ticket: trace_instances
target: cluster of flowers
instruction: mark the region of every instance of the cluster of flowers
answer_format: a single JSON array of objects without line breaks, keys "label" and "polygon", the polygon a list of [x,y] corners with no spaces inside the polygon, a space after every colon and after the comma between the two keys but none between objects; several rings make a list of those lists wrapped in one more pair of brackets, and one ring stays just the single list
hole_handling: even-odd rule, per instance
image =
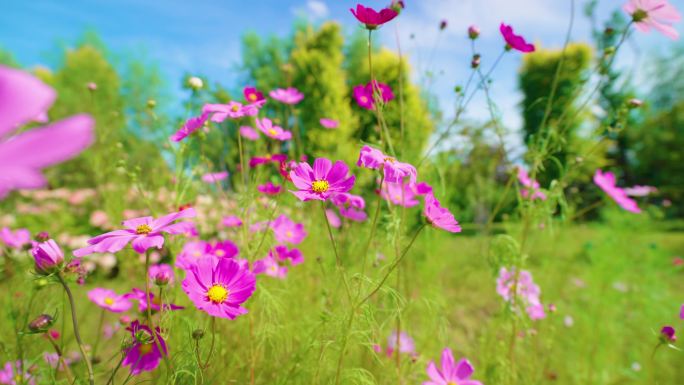
[{"label": "cluster of flowers", "polygon": [[501,267],[497,281],[497,293],[507,302],[514,307],[514,311],[520,308],[524,309],[532,320],[542,319],[546,317],[544,306],[540,300],[541,291],[538,285],[534,283],[531,272],[524,270],[520,270],[519,273],[514,269],[509,270],[504,267]]}]

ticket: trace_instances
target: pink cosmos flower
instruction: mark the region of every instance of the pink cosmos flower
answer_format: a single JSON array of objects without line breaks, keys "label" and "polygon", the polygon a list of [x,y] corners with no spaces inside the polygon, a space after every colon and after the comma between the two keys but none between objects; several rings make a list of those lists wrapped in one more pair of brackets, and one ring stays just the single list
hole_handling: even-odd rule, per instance
[{"label": "pink cosmos flower", "polygon": [[227,216],[222,219],[222,225],[228,227],[239,227],[243,224],[242,220],[238,217],[233,215],[234,216]]},{"label": "pink cosmos flower", "polygon": [[274,99],[282,103],[291,105],[298,104],[304,98],[304,94],[295,88],[291,87],[285,89],[279,88],[270,92],[269,95]]},{"label": "pink cosmos flower", "polygon": [[332,228],[337,228],[341,227],[342,223],[341,220],[334,210],[330,209],[326,209],[325,214],[326,212],[326,217],[328,222]]},{"label": "pink cosmos flower", "polygon": [[158,264],[150,266],[149,271],[149,278],[152,283],[158,286],[171,285],[174,281],[174,273],[173,269],[170,265],[166,264]]},{"label": "pink cosmos flower", "polygon": [[[529,317],[534,320],[545,318],[546,314],[540,300],[541,291],[538,285],[535,284],[532,275],[529,271],[521,270],[517,278],[517,286],[515,280],[515,270],[508,271],[505,267],[502,267],[497,280],[497,292],[507,303],[514,304],[518,301],[523,302],[519,305],[524,307]],[[517,294],[514,300],[514,287]]]},{"label": "pink cosmos flower", "polygon": [[241,126],[239,129],[239,134],[243,137],[249,140],[254,141],[258,140],[259,136],[258,131],[253,128],[249,126]]},{"label": "pink cosmos flower", "polygon": [[274,220],[270,225],[271,229],[273,230],[276,241],[281,243],[286,242],[293,244],[298,244],[302,242],[307,235],[307,233],[304,229],[304,225],[301,223],[296,223],[283,214]]},{"label": "pink cosmos flower", "polygon": [[638,197],[642,197],[647,196],[653,193],[657,193],[658,191],[657,187],[647,186],[635,185],[635,186],[624,188],[625,193],[629,196]]},{"label": "pink cosmos flower", "polygon": [[239,253],[239,249],[233,242],[228,240],[212,243],[201,241],[196,241],[186,242],[182,250],[178,255],[175,264],[175,266],[186,271],[191,269],[192,267],[198,260],[207,256],[212,256],[216,258],[235,258]]},{"label": "pink cosmos flower", "polygon": [[394,99],[394,95],[390,86],[386,84],[375,81],[373,83],[369,83],[365,85],[356,85],[353,90],[353,95],[359,106],[365,109],[372,110],[375,106],[375,99],[372,84],[375,84],[376,91],[383,102],[386,103]]},{"label": "pink cosmos flower", "polygon": [[532,180],[525,169],[519,166],[517,175],[518,181],[527,189],[523,189],[521,193],[523,197],[527,198],[528,197],[533,200],[538,199],[542,200],[546,200],[547,198],[546,194],[539,190],[540,186],[536,180]]},{"label": "pink cosmos flower", "polygon": [[640,213],[641,211],[637,204],[633,199],[629,198],[624,190],[616,186],[616,178],[614,174],[610,172],[603,172],[599,169],[597,169],[593,178],[595,184],[597,185],[621,207],[627,211],[635,213]]},{"label": "pink cosmos flower", "polygon": [[416,206],[420,203],[416,198],[418,194],[415,191],[415,185],[410,183],[392,183],[384,182],[379,195],[384,199],[391,202],[392,204],[408,208]]},{"label": "pink cosmos flower", "polygon": [[[147,309],[147,299],[145,291],[137,288],[133,288],[130,292],[123,295],[122,297],[129,300],[132,300],[138,303],[138,311],[141,313],[146,313]],[[159,311],[161,307],[160,299],[155,296],[151,291],[150,294],[150,306],[151,310],[155,311]],[[164,303],[163,307],[165,311],[170,310],[180,310],[185,308],[180,306],[170,303]]]},{"label": "pink cosmos flower", "polygon": [[272,155],[268,154],[262,157],[252,157],[249,162],[249,167],[253,168],[259,165],[271,163],[271,162],[279,164],[279,165],[287,160],[287,155],[283,154],[276,154]]},{"label": "pink cosmos flower", "polygon": [[209,112],[204,112],[199,116],[193,117],[188,119],[181,128],[172,135],[171,134],[170,140],[174,142],[179,142],[192,134],[201,128],[205,125],[209,118],[210,114]]},{"label": "pink cosmos flower", "polygon": [[28,366],[26,362],[17,361],[13,362],[6,362],[3,369],[0,372],[0,384],[9,385],[24,385],[26,384],[31,385],[35,385],[35,379],[28,371]]},{"label": "pink cosmos flower", "polygon": [[267,183],[257,186],[257,190],[262,193],[268,195],[275,195],[279,194],[282,190],[282,186],[276,185],[275,185],[270,181],[267,182]]},{"label": "pink cosmos flower", "polygon": [[96,288],[89,291],[87,295],[90,301],[91,301],[100,307],[104,309],[115,313],[119,313],[127,311],[131,308],[132,305],[128,298],[124,295],[119,295],[112,290],[104,288]]},{"label": "pink cosmos flower", "polygon": [[269,255],[262,259],[255,261],[253,271],[254,274],[264,274],[275,278],[284,279],[286,278],[289,269],[285,266],[281,266],[276,259]]},{"label": "pink cosmos flower", "polygon": [[232,319],[247,313],[247,309],[241,306],[253,293],[256,287],[256,279],[252,272],[232,259],[228,258],[215,259],[211,258],[202,258],[191,268],[182,284],[183,289],[197,308],[206,312],[211,316]]},{"label": "pink cosmos flower", "polygon": [[363,167],[370,169],[381,169],[384,174],[384,179],[386,182],[397,183],[401,183],[407,176],[411,182],[416,182],[417,174],[416,168],[410,164],[397,161],[395,158],[385,154],[381,151],[366,145],[364,145],[361,150],[358,158],[357,165]]},{"label": "pink cosmos flower", "polygon": [[56,98],[55,91],[35,77],[25,72],[0,65],[0,200],[8,195],[10,191],[20,189],[33,189],[45,186],[48,182],[42,174],[42,169],[75,157],[93,142],[94,132],[94,120],[88,115],[75,115],[43,127],[28,130],[11,136],[19,127],[32,121],[45,114]]},{"label": "pink cosmos flower", "polygon": [[226,179],[229,175],[230,174],[226,171],[221,171],[223,172],[209,173],[205,174],[201,177],[202,181],[209,184],[213,184]]},{"label": "pink cosmos flower", "polygon": [[344,217],[353,221],[360,222],[367,220],[367,215],[364,210],[365,208],[365,201],[363,197],[346,193],[341,193],[333,196],[331,200],[334,205],[338,207],[340,214]]},{"label": "pink cosmos flower", "polygon": [[474,367],[472,365],[467,359],[462,359],[456,363],[449,348],[445,348],[442,353],[441,358],[441,371],[433,361],[430,362],[427,369],[427,373],[430,378],[430,381],[423,382],[423,385],[451,385],[455,384],[462,385],[482,385],[482,383],[478,381],[470,379],[474,371]]},{"label": "pink cosmos flower", "polygon": [[18,229],[13,232],[13,231],[6,227],[3,227],[0,231],[0,240],[9,248],[20,250],[25,246],[31,244],[31,236],[29,230],[25,229]]},{"label": "pink cosmos flower", "polygon": [[325,128],[330,129],[334,129],[338,128],[339,124],[339,121],[333,119],[325,118],[321,118],[319,121],[321,125]]},{"label": "pink cosmos flower", "polygon": [[681,20],[681,16],[675,7],[669,4],[667,0],[630,0],[623,6],[623,10],[630,15],[631,15],[637,29],[643,32],[649,32],[652,27],[671,39],[676,40],[679,38],[679,34],[672,24]]},{"label": "pink cosmos flower", "polygon": [[262,93],[255,88],[253,87],[245,87],[243,90],[243,94],[245,98],[245,100],[249,103],[256,103],[265,102],[265,99],[263,93]]},{"label": "pink cosmos flower", "polygon": [[[125,356],[121,366],[130,366],[130,371],[132,375],[137,375],[145,371],[152,371],[157,368],[163,356],[167,354],[168,352],[165,340],[161,336],[159,328],[156,329],[153,336],[151,329],[148,326],[141,324],[136,320],[127,328],[131,333],[133,340],[133,345],[125,350]],[[155,343],[155,334],[158,343]],[[162,350],[159,349],[158,344]]]},{"label": "pink cosmos flower", "polygon": [[194,227],[193,223],[188,221],[172,223],[179,219],[195,217],[196,213],[193,208],[189,208],[182,211],[169,214],[160,218],[156,219],[152,217],[143,217],[126,220],[121,223],[126,229],[109,232],[90,239],[88,240],[89,246],[74,251],[75,256],[80,257],[94,253],[114,253],[120,251],[130,242],[134,250],[140,254],[144,253],[150,248],[154,247],[161,249],[164,243],[164,238],[163,233],[172,234],[184,234],[190,227]]},{"label": "pink cosmos flower", "polygon": [[30,252],[34,258],[36,272],[43,274],[49,274],[54,272],[62,266],[64,262],[64,256],[63,252],[57,243],[54,240],[50,239],[42,243],[36,243]]},{"label": "pink cosmos flower", "polygon": [[335,194],[348,192],[354,186],[355,176],[349,176],[349,170],[346,164],[341,161],[337,161],[333,164],[329,159],[323,158],[318,158],[314,160],[313,168],[307,163],[303,162],[299,163],[289,174],[292,181],[299,191],[290,191],[298,198],[303,201],[314,200],[326,200]]},{"label": "pink cosmos flower", "polygon": [[256,125],[259,130],[267,136],[273,139],[282,141],[286,141],[292,139],[292,132],[285,130],[281,127],[273,125],[272,121],[266,117],[261,119],[256,119]]},{"label": "pink cosmos flower", "polygon": [[369,7],[366,7],[360,4],[357,4],[356,9],[349,9],[359,22],[365,25],[366,29],[373,30],[395,18],[399,14],[396,10],[389,8],[385,8],[378,12]]},{"label": "pink cosmos flower", "polygon": [[500,31],[506,43],[506,50],[514,49],[521,52],[526,53],[535,52],[535,47],[533,44],[527,43],[524,37],[515,34],[512,27],[501,22],[500,27]]},{"label": "pink cosmos flower", "polygon": [[[399,353],[407,354],[413,356],[416,354],[415,346],[414,341],[406,332],[403,331],[398,334],[399,340]],[[388,338],[387,343],[387,355],[389,356],[393,355],[397,348],[397,332],[393,331]]]},{"label": "pink cosmos flower", "polygon": [[289,260],[292,265],[298,265],[304,262],[304,258],[302,252],[296,248],[288,249],[288,247],[284,245],[278,245],[269,251],[269,256],[275,258],[280,261]]},{"label": "pink cosmos flower", "polygon": [[435,198],[433,193],[431,192],[425,195],[424,215],[426,216],[428,223],[435,227],[440,228],[453,233],[461,232],[461,228],[451,212],[447,209],[442,207],[439,201]]}]

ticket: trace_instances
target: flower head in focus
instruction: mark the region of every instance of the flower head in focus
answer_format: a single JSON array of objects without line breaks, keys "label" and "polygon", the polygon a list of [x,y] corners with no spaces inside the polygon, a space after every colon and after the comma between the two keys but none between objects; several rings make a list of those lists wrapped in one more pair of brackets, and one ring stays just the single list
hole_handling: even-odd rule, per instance
[{"label": "flower head in focus", "polygon": [[353,175],[349,176],[349,168],[343,161],[337,161],[333,164],[329,159],[323,158],[318,158],[314,160],[313,168],[307,163],[303,162],[299,163],[289,174],[292,181],[298,189],[297,191],[290,191],[302,201],[315,200],[327,200],[335,194],[348,192],[353,187],[355,179]]},{"label": "flower head in focus", "polygon": [[446,348],[442,351],[441,360],[441,369],[432,361],[428,364],[427,373],[430,378],[430,381],[423,382],[423,385],[483,385],[478,381],[469,379],[474,372],[474,368],[470,362],[466,359],[455,362],[454,358],[450,349]]},{"label": "flower head in focus", "polygon": [[[154,331],[154,335],[149,327],[140,323],[136,320],[126,329],[130,331],[133,343],[125,351],[125,356],[122,362],[122,366],[129,366],[132,375],[137,375],[145,371],[152,371],[157,368],[163,356],[167,354],[167,348],[165,340],[162,337],[158,328]],[[155,336],[157,342],[155,344]]]},{"label": "flower head in focus", "polygon": [[[372,8],[357,4],[356,9],[352,8],[350,11],[360,23],[364,24],[365,28],[369,30],[374,30],[398,16],[397,10],[390,8],[384,8],[378,12]],[[403,2],[401,2],[401,7],[403,10]]]},{"label": "flower head in focus", "polygon": [[521,52],[526,53],[535,52],[535,46],[529,43],[521,36],[515,34],[512,27],[501,22],[500,27],[500,31],[506,43],[506,50],[514,49]]}]

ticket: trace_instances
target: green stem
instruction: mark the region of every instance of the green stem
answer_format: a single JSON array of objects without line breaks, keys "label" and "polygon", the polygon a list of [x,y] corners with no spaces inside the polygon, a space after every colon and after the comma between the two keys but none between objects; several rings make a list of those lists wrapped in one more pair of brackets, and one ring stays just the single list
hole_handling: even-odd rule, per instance
[{"label": "green stem", "polygon": [[145,282],[146,311],[147,324],[150,329],[155,345],[159,351],[163,358],[168,371],[169,376],[173,371],[172,366],[168,358],[168,353],[165,353],[161,345],[157,336],[157,331],[155,326],[152,320],[152,308],[149,280],[150,254],[149,249],[146,253],[145,264],[145,274],[144,278]]},{"label": "green stem", "polygon": [[105,314],[105,310],[104,307],[101,311],[98,324],[97,330],[97,334],[93,348],[91,354],[91,359],[95,359],[96,354],[99,344],[102,332],[102,329],[104,321]]},{"label": "green stem", "polygon": [[345,270],[338,252],[336,244],[329,221],[328,220],[325,207],[325,202],[321,200],[321,207],[324,221],[325,221],[330,241],[332,245],[334,252],[336,260],[336,265],[337,269],[341,276],[346,292],[350,305],[353,305],[353,301],[350,287],[347,278]]},{"label": "green stem", "polygon": [[[376,206],[374,215],[369,236],[363,255],[361,276],[362,278],[365,274],[368,253],[377,228],[377,223],[379,216],[383,199],[379,194],[376,202]],[[381,177],[380,186],[380,190],[382,191],[384,180],[384,172]]]},{"label": "green stem", "polygon": [[94,385],[94,374],[90,358],[86,352],[85,346],[81,339],[77,317],[75,308],[75,304],[72,293],[61,272],[56,275],[64,289],[67,295],[70,304],[73,327],[74,336],[77,342],[82,358],[85,362],[88,373],[88,380],[90,385]]}]

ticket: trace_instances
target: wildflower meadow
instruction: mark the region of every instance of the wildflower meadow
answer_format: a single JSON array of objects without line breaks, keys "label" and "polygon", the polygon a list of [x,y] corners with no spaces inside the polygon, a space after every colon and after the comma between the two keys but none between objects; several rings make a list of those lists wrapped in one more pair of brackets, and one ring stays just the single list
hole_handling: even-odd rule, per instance
[{"label": "wildflower meadow", "polygon": [[[437,385],[624,384],[684,384],[684,353],[677,338],[684,329],[684,50],[681,42],[683,2],[674,0],[456,1],[419,0],[214,2],[26,2],[10,0],[0,20],[0,104],[0,385],[82,384],[412,384]],[[220,17],[242,11],[247,30]],[[139,41],[158,47],[142,53],[125,49]],[[64,33],[80,20],[89,22],[73,36]],[[50,52],[35,63],[30,53],[37,49]],[[205,54],[188,56],[181,47],[202,49]],[[239,46],[221,45],[235,35]]]}]

